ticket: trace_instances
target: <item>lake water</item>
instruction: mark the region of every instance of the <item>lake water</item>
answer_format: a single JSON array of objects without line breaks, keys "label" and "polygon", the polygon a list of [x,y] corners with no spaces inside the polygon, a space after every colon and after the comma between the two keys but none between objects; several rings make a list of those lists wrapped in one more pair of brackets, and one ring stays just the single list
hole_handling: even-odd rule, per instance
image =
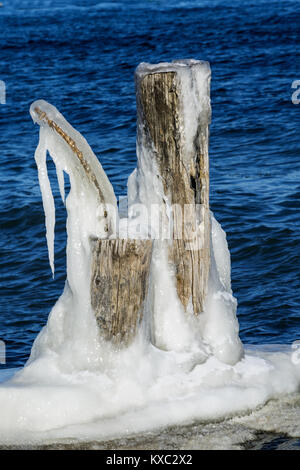
[{"label": "lake water", "polygon": [[50,171],[57,200],[56,251],[56,278],[52,280],[47,257],[43,211],[33,155],[38,139],[38,128],[34,127],[28,112],[31,101],[42,98],[54,104],[86,138],[101,161],[118,195],[126,193],[127,177],[136,165],[135,146],[135,94],[133,77],[136,66],[143,61],[153,62],[168,61],[177,58],[192,58],[209,60],[212,70],[212,119],[210,145],[211,209],[226,231],[232,258],[232,287],[239,304],[238,313],[242,341],[248,343],[291,343],[300,337],[299,301],[300,297],[300,141],[299,137],[300,107],[291,102],[292,82],[300,77],[299,42],[300,30],[300,1],[231,1],[230,5],[225,0],[184,2],[168,0],[105,2],[78,0],[12,1],[0,8],[0,37],[1,49],[0,78],[6,84],[6,104],[0,105],[1,202],[0,268],[1,272],[0,337],[7,345],[7,368],[23,365],[29,354],[33,340],[46,321],[49,311],[63,288],[65,276],[65,211],[60,201],[52,165]]},{"label": "lake water", "polygon": [[49,162],[57,212],[55,251],[56,261],[56,277],[52,280],[45,237],[44,216],[33,154],[38,141],[38,130],[29,116],[29,106],[34,100],[42,98],[55,105],[72,125],[84,135],[100,160],[113,185],[117,196],[125,194],[128,176],[136,166],[135,143],[136,120],[134,70],[140,62],[159,62],[182,58],[208,59],[212,69],[212,118],[210,146],[211,209],[226,232],[232,260],[232,288],[237,300],[241,339],[245,344],[290,343],[300,338],[300,141],[299,137],[300,105],[292,104],[292,83],[300,77],[300,1],[231,0],[178,1],[170,0],[103,2],[80,0],[34,0],[30,2],[12,0],[0,8],[0,30],[2,97],[0,107],[0,163],[1,221],[0,256],[1,286],[0,309],[0,339],[6,342],[6,365],[0,365],[2,369],[22,366],[28,358],[33,341],[46,321],[51,308],[63,289],[66,274],[65,261],[65,211],[60,198],[53,165]]}]

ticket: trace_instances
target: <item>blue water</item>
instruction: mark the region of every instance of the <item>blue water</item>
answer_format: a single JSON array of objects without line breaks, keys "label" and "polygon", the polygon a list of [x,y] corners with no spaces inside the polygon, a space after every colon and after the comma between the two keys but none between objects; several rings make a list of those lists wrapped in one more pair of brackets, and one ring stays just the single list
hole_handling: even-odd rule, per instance
[{"label": "blue water", "polygon": [[38,141],[38,129],[32,122],[28,112],[31,101],[42,98],[55,105],[86,138],[101,161],[118,195],[126,193],[126,180],[136,164],[135,149],[136,110],[133,75],[136,66],[143,61],[156,62],[182,58],[208,59],[212,68],[212,117],[210,148],[211,190],[211,208],[226,231],[232,258],[232,287],[237,300],[241,339],[246,343],[289,343],[300,338],[300,140],[299,135],[300,107],[291,103],[292,82],[300,77],[300,1],[231,0],[181,1],[168,0],[104,2],[80,0],[47,0],[31,1],[3,0],[4,5],[0,10],[0,79],[6,83],[6,104],[0,104],[0,201],[1,234],[0,247],[1,294],[0,307],[0,338],[7,344],[7,367],[22,366],[28,357],[34,339],[46,321],[51,308],[63,289],[65,277],[65,211],[60,200],[53,165],[49,164],[57,206],[56,245],[56,278],[52,280],[48,261],[42,204],[33,154]]}]

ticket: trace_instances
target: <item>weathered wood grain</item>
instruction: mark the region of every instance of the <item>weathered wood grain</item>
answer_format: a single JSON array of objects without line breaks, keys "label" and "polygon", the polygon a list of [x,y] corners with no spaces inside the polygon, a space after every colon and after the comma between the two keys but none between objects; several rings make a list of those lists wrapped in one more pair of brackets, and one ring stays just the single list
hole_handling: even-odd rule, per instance
[{"label": "weathered wood grain", "polygon": [[134,337],[142,319],[148,287],[152,248],[152,240],[98,239],[93,241],[92,255],[93,259],[91,285],[91,300],[100,332],[105,339],[117,344],[128,344]]},{"label": "weathered wood grain", "polygon": [[[149,69],[148,73],[143,70],[143,75],[136,80],[137,91],[138,125],[141,133],[140,138],[147,142],[147,146],[154,148],[153,157],[157,162],[165,193],[171,205],[177,204],[181,209],[183,220],[174,212],[174,238],[169,247],[169,253],[170,263],[174,264],[176,270],[177,288],[178,295],[185,309],[192,303],[193,310],[196,315],[203,311],[203,304],[206,293],[210,264],[210,226],[209,203],[209,173],[208,150],[208,123],[203,123],[199,120],[193,140],[192,145],[193,150],[190,156],[186,153],[186,137],[182,123],[182,91],[180,81],[176,71],[154,70]],[[189,226],[198,232],[192,244]]]},{"label": "weathered wood grain", "polygon": [[[156,165],[157,171],[152,177],[161,179],[165,200],[177,209],[173,211],[173,236],[168,242],[169,263],[173,266],[176,275],[177,293],[185,310],[192,310],[195,316],[202,312],[206,293],[210,266],[210,222],[209,203],[208,122],[195,115],[197,121],[194,135],[185,135],[183,120],[183,106],[182,85],[175,67],[166,68],[164,63],[162,70],[150,68],[141,74],[138,68],[136,76],[136,87],[138,122],[137,144],[146,145]],[[134,338],[142,320],[147,297],[153,240],[98,239],[93,241],[91,285],[91,303],[96,317],[100,332],[105,339],[119,345],[127,345]],[[187,151],[187,138],[192,139],[188,148],[193,150]],[[151,191],[146,191],[147,197],[151,199]],[[153,202],[148,200],[148,205]]]}]

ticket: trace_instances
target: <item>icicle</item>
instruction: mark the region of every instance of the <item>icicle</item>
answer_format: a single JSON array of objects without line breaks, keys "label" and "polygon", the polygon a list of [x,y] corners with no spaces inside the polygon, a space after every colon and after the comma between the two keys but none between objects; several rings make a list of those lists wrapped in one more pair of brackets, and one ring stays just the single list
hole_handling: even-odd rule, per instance
[{"label": "icicle", "polygon": [[48,176],[46,161],[47,151],[46,144],[45,131],[42,127],[40,130],[40,140],[35,152],[35,160],[37,165],[39,182],[40,187],[42,195],[43,206],[45,215],[46,235],[49,261],[52,272],[54,278],[54,238],[55,216],[55,208],[53,196],[50,183]]},{"label": "icicle", "polygon": [[57,178],[59,186],[60,194],[63,202],[65,205],[65,197],[64,180],[64,175],[63,170],[57,163],[56,168],[56,170]]},{"label": "icicle", "polygon": [[72,182],[74,197],[83,200],[86,207],[85,216],[81,215],[82,219],[78,224],[78,229],[83,231],[90,236],[106,238],[112,235],[115,229],[117,209],[117,201],[112,187],[100,163],[85,139],[65,119],[56,108],[43,100],[38,100],[31,105],[30,111],[33,121],[40,125],[40,141],[36,153],[36,161],[38,166],[40,187],[42,194],[46,220],[46,232],[50,266],[54,276],[54,241],[55,209],[53,197],[47,173],[46,162],[46,156],[47,150],[55,163],[60,193],[65,204],[64,171],[68,174]]}]

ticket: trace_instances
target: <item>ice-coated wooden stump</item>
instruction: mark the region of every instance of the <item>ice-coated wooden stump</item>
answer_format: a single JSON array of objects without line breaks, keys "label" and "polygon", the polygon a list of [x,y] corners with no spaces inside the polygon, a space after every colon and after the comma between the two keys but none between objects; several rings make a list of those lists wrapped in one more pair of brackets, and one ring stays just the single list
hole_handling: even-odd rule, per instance
[{"label": "ice-coated wooden stump", "polygon": [[[173,211],[174,223],[173,239],[169,244],[169,261],[175,266],[178,295],[185,309],[192,306],[193,313],[197,315],[203,311],[203,303],[206,293],[210,262],[210,225],[209,202],[209,171],[208,146],[210,115],[209,89],[210,85],[210,68],[207,62],[189,60],[155,65],[141,63],[136,72],[138,123],[138,141],[152,150],[152,158],[157,161],[158,176],[162,181],[165,195],[169,204],[177,206],[177,210]],[[191,235],[191,229],[197,233]]]},{"label": "ice-coated wooden stump", "polygon": [[[238,324],[235,316],[236,302],[231,293],[229,273],[230,263],[224,234],[215,222],[211,231],[209,205],[209,174],[208,147],[210,116],[210,68],[208,63],[194,60],[182,60],[170,63],[140,64],[136,71],[137,125],[137,167],[128,178],[128,195],[118,204],[113,188],[100,162],[85,139],[54,106],[41,99],[31,104],[30,111],[33,121],[40,126],[40,138],[35,153],[44,211],[49,261],[54,275],[54,245],[55,205],[47,170],[47,151],[55,164],[59,190],[67,211],[67,279],[64,292],[53,315],[59,315],[60,334],[64,329],[66,342],[75,334],[78,341],[89,338],[97,357],[98,340],[105,341],[118,350],[129,345],[135,339],[144,341],[164,351],[187,351],[190,344],[194,352],[195,344],[191,328],[193,326],[215,357],[228,364],[234,365],[244,354],[238,335]],[[70,189],[65,198],[64,179],[65,172],[69,177]],[[218,250],[222,251],[225,273],[220,264]],[[68,356],[70,344],[65,343]],[[59,345],[64,337],[60,336]]]},{"label": "ice-coated wooden stump", "polygon": [[[175,208],[172,212],[172,228],[171,239],[163,241],[167,246],[169,263],[174,269],[178,296],[187,314],[200,314],[203,310],[203,306],[206,293],[210,266],[209,166],[208,157],[208,148],[210,113],[209,89],[210,85],[210,68],[207,62],[189,60],[154,65],[141,63],[135,73],[137,105],[137,149],[147,149],[146,153],[138,150],[138,161],[137,172],[143,174],[145,166],[152,169],[151,178],[159,180],[162,188],[162,194],[156,194],[153,190],[147,191],[147,182],[140,181],[141,187],[137,189],[140,203],[149,206],[156,203],[161,197],[161,202]],[[136,334],[144,314],[147,298],[153,240],[142,240],[98,239],[93,241],[93,258],[91,278],[91,301],[100,331],[105,339],[120,344],[128,344]]]}]

